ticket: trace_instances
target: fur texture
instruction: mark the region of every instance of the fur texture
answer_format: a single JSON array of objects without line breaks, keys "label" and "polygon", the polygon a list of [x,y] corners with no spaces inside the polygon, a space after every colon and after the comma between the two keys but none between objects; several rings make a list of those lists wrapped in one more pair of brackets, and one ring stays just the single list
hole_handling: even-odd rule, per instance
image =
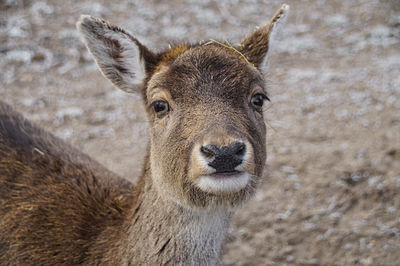
[{"label": "fur texture", "polygon": [[237,49],[251,62],[264,73],[268,72],[267,71],[268,56],[269,56],[271,49],[271,45],[274,39],[287,18],[289,10],[289,5],[283,4],[281,8],[275,13],[273,17],[267,25],[258,29],[252,34],[245,39]]}]

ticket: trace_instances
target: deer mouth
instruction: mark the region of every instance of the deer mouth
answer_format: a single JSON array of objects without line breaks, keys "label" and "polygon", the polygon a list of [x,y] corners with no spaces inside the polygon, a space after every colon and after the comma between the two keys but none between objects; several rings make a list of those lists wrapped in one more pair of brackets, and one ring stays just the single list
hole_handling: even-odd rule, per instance
[{"label": "deer mouth", "polygon": [[229,171],[225,172],[216,172],[212,174],[208,175],[213,177],[216,178],[225,178],[234,177],[239,175],[244,172],[236,171]]},{"label": "deer mouth", "polygon": [[237,192],[245,188],[249,183],[251,179],[251,175],[248,172],[232,171],[230,172],[215,172],[211,174],[204,175],[200,175],[196,182],[196,186],[202,190],[207,192],[214,193],[230,193]]}]

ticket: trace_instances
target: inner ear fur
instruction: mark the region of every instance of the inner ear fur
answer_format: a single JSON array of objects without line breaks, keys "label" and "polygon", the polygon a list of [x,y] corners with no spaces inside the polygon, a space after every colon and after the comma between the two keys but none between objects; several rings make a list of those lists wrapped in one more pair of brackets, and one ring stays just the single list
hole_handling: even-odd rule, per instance
[{"label": "inner ear fur", "polygon": [[154,69],[158,61],[158,56],[152,52],[131,35],[124,30],[105,21],[97,18],[86,15],[82,15],[80,19],[77,23],[77,28],[82,36],[86,46],[94,58],[100,70],[105,77],[111,81],[113,85],[127,92],[138,92],[142,88],[146,78]]}]

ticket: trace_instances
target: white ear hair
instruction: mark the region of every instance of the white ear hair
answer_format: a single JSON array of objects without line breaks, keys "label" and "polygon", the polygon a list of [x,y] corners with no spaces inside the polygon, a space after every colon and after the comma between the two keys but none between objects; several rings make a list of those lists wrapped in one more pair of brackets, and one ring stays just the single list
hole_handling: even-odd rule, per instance
[{"label": "white ear hair", "polygon": [[289,5],[283,4],[280,9],[276,12],[270,22],[264,26],[255,30],[254,32],[245,38],[239,46],[238,49],[246,58],[250,62],[256,67],[263,73],[266,73],[267,67],[268,58],[271,51],[271,45],[277,33],[283,24],[289,10]]},{"label": "white ear hair", "polygon": [[271,53],[274,49],[275,41],[278,37],[281,31],[282,27],[286,22],[288,15],[290,7],[290,6],[286,4],[283,4],[280,9],[276,12],[270,23],[269,36],[269,47],[268,52],[263,61],[260,67],[261,68],[261,72],[265,74],[268,70],[268,65],[269,57]]},{"label": "white ear hair", "polygon": [[138,92],[142,85],[146,76],[145,63],[140,54],[140,43],[133,37],[123,30],[104,21],[87,15],[82,15],[76,25],[78,30],[82,36],[87,48],[93,56],[100,70],[106,78],[110,80],[116,87],[128,92]]}]

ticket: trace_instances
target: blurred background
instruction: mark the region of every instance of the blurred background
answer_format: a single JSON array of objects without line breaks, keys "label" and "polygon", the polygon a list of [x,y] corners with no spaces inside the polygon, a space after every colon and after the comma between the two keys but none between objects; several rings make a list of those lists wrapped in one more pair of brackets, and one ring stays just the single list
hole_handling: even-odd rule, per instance
[{"label": "blurred background", "polygon": [[[383,1],[300,0],[287,2],[291,7],[290,16],[271,54],[267,79],[271,103],[266,107],[265,120],[268,125],[268,151],[267,168],[262,185],[253,200],[235,214],[221,261],[222,265],[400,265],[400,4],[399,0]],[[147,141],[146,121],[139,97],[116,89],[102,77],[85,48],[75,28],[75,24],[81,13],[101,17],[125,28],[150,48],[160,50],[177,41],[198,41],[212,38],[237,43],[248,33],[267,22],[283,2],[247,0],[240,1],[184,0],[162,1],[116,0],[112,1],[0,0],[0,98],[12,105],[30,119],[89,154],[117,173],[133,181],[138,177]]]}]

